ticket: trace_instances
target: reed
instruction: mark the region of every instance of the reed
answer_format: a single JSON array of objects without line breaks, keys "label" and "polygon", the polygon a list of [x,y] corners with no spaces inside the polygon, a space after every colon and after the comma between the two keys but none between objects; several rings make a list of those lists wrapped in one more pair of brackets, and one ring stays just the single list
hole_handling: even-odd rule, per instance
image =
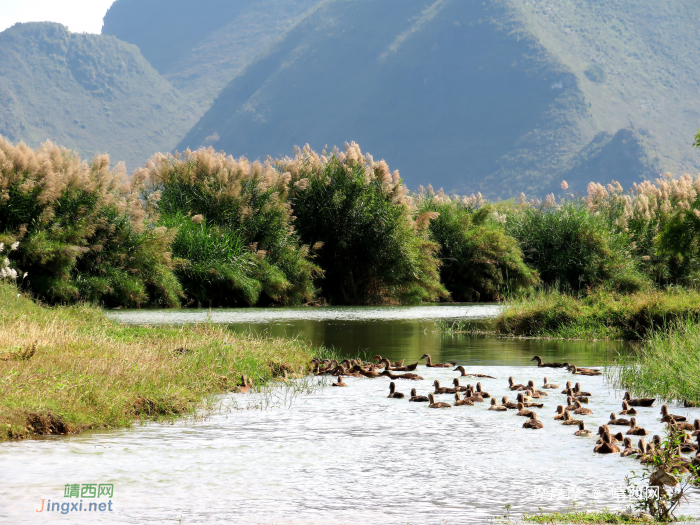
[{"label": "reed", "polygon": [[285,340],[253,335],[236,335],[225,328],[209,324],[181,327],[124,327],[106,318],[99,309],[87,306],[47,308],[18,293],[16,285],[0,281],[0,435],[0,439],[21,438],[43,433],[76,432],[89,429],[127,427],[135,420],[160,419],[194,415],[198,407],[213,406],[217,395],[235,389],[243,373],[252,378],[258,387],[287,375],[291,379],[308,374],[310,358],[318,352],[297,340]]}]

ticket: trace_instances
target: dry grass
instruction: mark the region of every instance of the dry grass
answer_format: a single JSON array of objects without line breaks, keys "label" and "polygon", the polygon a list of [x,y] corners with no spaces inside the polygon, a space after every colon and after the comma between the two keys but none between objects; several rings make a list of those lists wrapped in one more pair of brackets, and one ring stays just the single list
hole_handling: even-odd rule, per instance
[{"label": "dry grass", "polygon": [[120,326],[105,318],[98,309],[83,306],[75,307],[45,308],[24,297],[18,297],[15,286],[0,283],[0,355],[13,357],[0,362],[0,440],[27,437],[35,434],[78,432],[85,429],[127,427],[136,418],[163,418],[190,414],[218,394],[233,390],[244,373],[260,385],[285,372],[293,375],[306,373],[312,349],[297,341],[237,335],[223,328],[208,324],[185,327],[133,328]]}]

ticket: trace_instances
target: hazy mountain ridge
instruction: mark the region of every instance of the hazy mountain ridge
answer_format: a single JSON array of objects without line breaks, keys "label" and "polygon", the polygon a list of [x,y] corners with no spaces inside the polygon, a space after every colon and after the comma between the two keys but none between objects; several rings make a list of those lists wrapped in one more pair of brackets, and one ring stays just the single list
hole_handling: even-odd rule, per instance
[{"label": "hazy mountain ridge", "polygon": [[198,118],[197,109],[155,71],[134,46],[111,37],[72,33],[60,24],[46,23],[16,24],[0,34],[0,134],[15,142],[26,141],[31,147],[47,140],[75,149],[88,159],[97,153],[109,153],[113,162],[125,161],[129,169],[136,168],[155,152],[171,150],[178,139]]}]

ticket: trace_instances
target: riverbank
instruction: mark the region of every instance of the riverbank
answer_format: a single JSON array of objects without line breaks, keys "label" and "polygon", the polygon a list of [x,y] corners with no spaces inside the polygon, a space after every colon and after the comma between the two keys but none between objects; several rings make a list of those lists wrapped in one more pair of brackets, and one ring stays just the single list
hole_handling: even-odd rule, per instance
[{"label": "riverbank", "polygon": [[86,430],[128,427],[136,420],[166,419],[194,414],[197,408],[207,406],[216,395],[235,390],[243,374],[252,378],[257,386],[284,374],[306,374],[314,349],[296,340],[237,335],[222,327],[206,324],[183,327],[126,327],[106,318],[99,308],[83,306],[47,308],[17,293],[16,286],[0,282],[0,441],[30,437],[34,435],[76,433]]}]

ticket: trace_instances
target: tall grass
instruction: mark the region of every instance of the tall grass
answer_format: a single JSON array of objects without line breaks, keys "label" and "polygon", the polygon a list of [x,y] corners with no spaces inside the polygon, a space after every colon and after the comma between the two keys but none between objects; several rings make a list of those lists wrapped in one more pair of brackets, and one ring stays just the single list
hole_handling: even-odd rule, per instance
[{"label": "tall grass", "polygon": [[700,401],[700,327],[697,316],[690,318],[672,321],[662,329],[653,332],[643,344],[636,349],[635,355],[621,359],[618,366],[613,372],[613,380],[621,387],[631,391],[636,396],[660,397],[669,401],[680,401],[689,400],[695,402]]},{"label": "tall grass", "polygon": [[455,301],[496,301],[507,295],[516,295],[535,286],[539,281],[537,273],[524,263],[521,249],[517,241],[504,230],[506,215],[498,212],[495,206],[485,204],[478,198],[447,197],[442,191],[436,193],[429,188],[416,194],[416,209],[415,214],[419,217],[429,213],[432,217],[429,226],[431,237],[440,247],[439,256],[441,260],[440,275],[441,281]]}]

